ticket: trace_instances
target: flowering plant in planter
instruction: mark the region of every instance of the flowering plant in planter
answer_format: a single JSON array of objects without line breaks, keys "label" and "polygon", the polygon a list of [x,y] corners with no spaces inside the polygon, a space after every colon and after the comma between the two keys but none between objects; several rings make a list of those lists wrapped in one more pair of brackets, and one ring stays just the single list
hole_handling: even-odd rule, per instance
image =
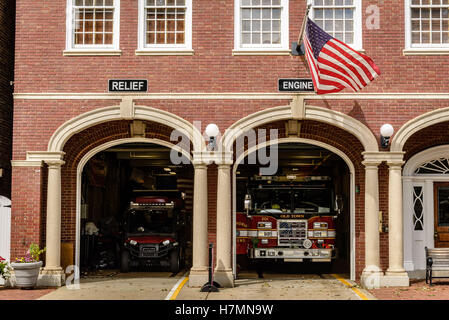
[{"label": "flowering plant in planter", "polygon": [[33,263],[41,261],[39,259],[40,255],[44,253],[46,249],[40,249],[38,245],[33,243],[30,246],[30,247],[25,256],[20,258],[16,258],[15,263]]},{"label": "flowering plant in planter", "polygon": [[31,244],[29,249],[24,257],[18,258],[11,265],[13,268],[15,273],[16,285],[21,288],[32,288],[36,286],[37,281],[40,269],[43,263],[39,260],[40,256],[46,249],[40,249],[38,245],[33,243]]},{"label": "flowering plant in planter", "polygon": [[11,267],[10,267],[8,262],[2,257],[0,255],[0,277],[1,277],[5,280],[6,280],[10,278],[10,273]]}]

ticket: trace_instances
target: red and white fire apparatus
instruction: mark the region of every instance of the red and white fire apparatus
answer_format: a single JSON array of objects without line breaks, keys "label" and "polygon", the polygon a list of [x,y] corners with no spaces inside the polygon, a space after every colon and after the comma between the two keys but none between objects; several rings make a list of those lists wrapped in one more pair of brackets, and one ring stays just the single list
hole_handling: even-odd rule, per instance
[{"label": "red and white fire apparatus", "polygon": [[336,220],[342,208],[341,198],[335,196],[331,177],[327,176],[314,176],[298,177],[294,175],[288,176],[255,176],[250,179],[247,188],[244,207],[247,212],[239,212],[236,217],[237,245],[237,254],[254,259],[276,259],[288,262],[302,262],[307,260],[314,262],[331,262],[336,256]]}]

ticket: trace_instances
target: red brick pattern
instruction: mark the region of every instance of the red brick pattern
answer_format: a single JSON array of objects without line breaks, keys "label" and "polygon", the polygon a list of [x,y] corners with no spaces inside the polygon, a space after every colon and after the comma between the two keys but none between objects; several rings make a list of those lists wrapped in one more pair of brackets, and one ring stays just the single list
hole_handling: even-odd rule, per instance
[{"label": "red brick pattern", "polygon": [[11,262],[15,258],[19,257],[25,254],[31,243],[42,244],[42,216],[43,212],[42,177],[42,168],[38,167],[13,167],[12,195],[12,199],[20,199],[20,201],[13,201],[11,221]]},{"label": "red brick pattern", "polygon": [[[136,1],[121,0],[120,35],[121,56],[104,57],[66,57],[61,53],[65,48],[66,2],[45,0],[35,2],[31,11],[28,0],[17,0],[17,11],[16,92],[107,92],[107,79],[121,78],[129,76],[149,78],[149,86],[152,92],[221,91],[232,92],[253,91],[266,92],[277,92],[277,77],[288,77],[309,76],[302,56],[292,56],[233,56],[234,40],[234,1],[224,0],[211,1],[205,0],[193,0],[192,46],[196,53],[192,56],[136,56],[137,42],[137,24],[138,10]],[[419,57],[401,55],[405,45],[404,3],[399,1],[393,2],[381,2],[373,0],[365,0],[362,11],[363,47],[382,72],[382,76],[366,89],[371,92],[417,91],[415,90],[445,92],[446,82],[444,75],[449,70],[444,56]],[[289,42],[297,40],[307,0],[289,2]],[[380,30],[366,30],[365,21],[370,16],[365,13],[366,7],[373,4],[380,6]],[[29,28],[29,26],[43,26],[38,28]]]},{"label": "red brick pattern", "polygon": [[10,0],[0,1],[0,134],[0,166],[3,170],[3,174],[0,178],[0,195],[11,198],[11,166],[10,162],[11,158],[12,142],[12,130],[13,100],[12,98],[13,86],[9,83],[14,80],[14,62],[14,16],[15,1]]}]

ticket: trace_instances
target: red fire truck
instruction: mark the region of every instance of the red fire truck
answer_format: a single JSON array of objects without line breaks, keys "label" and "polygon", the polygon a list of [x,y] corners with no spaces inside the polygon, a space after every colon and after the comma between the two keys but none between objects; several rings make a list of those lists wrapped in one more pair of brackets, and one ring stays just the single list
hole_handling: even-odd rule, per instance
[{"label": "red fire truck", "polygon": [[237,254],[252,260],[269,259],[276,259],[288,262],[302,262],[308,260],[314,262],[331,262],[336,256],[336,221],[342,208],[341,197],[335,196],[331,177],[327,176],[313,176],[299,177],[293,175],[289,176],[255,176],[249,179],[244,207],[247,212],[239,212],[236,217],[237,245]]}]

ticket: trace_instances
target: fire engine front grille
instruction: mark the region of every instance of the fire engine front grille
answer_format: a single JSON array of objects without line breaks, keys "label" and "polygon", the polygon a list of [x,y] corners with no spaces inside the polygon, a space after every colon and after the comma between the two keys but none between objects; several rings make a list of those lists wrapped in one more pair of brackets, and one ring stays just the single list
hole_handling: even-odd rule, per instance
[{"label": "fire engine front grille", "polygon": [[306,236],[306,230],[293,229],[287,230],[289,229],[282,229],[284,230],[280,230],[280,237],[283,238],[305,238]]},{"label": "fire engine front grille", "polygon": [[307,220],[278,220],[278,231],[279,229],[278,244],[280,246],[295,246],[302,247],[304,239],[306,239],[307,235]]}]

